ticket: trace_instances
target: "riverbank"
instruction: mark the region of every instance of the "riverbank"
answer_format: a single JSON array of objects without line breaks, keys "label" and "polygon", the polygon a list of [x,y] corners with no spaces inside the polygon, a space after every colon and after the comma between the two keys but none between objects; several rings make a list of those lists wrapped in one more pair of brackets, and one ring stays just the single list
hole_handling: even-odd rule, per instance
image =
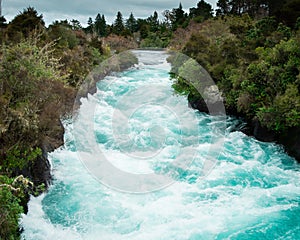
[{"label": "riverbank", "polygon": [[[29,240],[39,239],[44,240],[61,238],[68,239],[96,239],[100,236],[104,239],[136,240],[145,239],[208,239],[245,238],[262,239],[265,235],[275,239],[284,236],[291,239],[299,235],[299,229],[295,222],[299,222],[299,166],[276,145],[263,143],[238,132],[230,132],[224,135],[224,145],[220,145],[220,118],[201,113],[188,107],[187,97],[174,94],[169,76],[170,66],[165,63],[166,54],[157,52],[151,53],[139,51],[142,63],[128,71],[110,76],[99,82],[97,93],[82,101],[75,124],[66,126],[66,145],[51,154],[55,179],[48,193],[30,201],[28,214],[21,219],[24,230],[23,237]],[[203,164],[207,160],[219,159],[211,172],[204,177]],[[232,119],[227,129],[235,125],[238,121]],[[162,181],[161,174],[167,177],[168,182]],[[113,166],[102,164],[107,159]],[[218,151],[218,146],[222,147],[222,151]],[[86,160],[88,165],[81,163]],[[145,176],[151,174],[150,179]]]},{"label": "riverbank", "polygon": [[[31,195],[37,196],[47,190],[52,181],[51,168],[48,159],[48,154],[64,144],[64,129],[60,120],[71,116],[78,99],[82,96],[77,91],[79,87],[88,83],[91,94],[97,81],[114,71],[122,71],[136,63],[136,58],[129,54],[123,54],[123,58],[111,57],[110,48],[102,44],[102,40],[98,37],[87,34],[81,29],[73,29],[69,22],[63,21],[54,23],[46,29],[42,17],[32,8],[27,8],[10,23],[0,25],[0,40],[1,44],[0,55],[1,64],[0,69],[1,78],[0,83],[0,181],[0,238],[9,239],[18,239],[20,234],[19,221],[20,214],[28,212],[27,204]],[[41,32],[41,34],[37,34],[30,24],[25,26],[22,25],[28,17]],[[102,69],[96,67],[102,62]],[[22,33],[18,27],[21,23],[22,27]],[[110,56],[110,60],[104,61]]]},{"label": "riverbank", "polygon": [[[235,16],[231,14],[211,19],[199,24],[192,23],[198,27],[184,29],[186,37],[179,46],[174,39],[173,48],[193,59],[206,70],[220,91],[227,114],[242,118],[247,123],[247,127],[244,131],[249,135],[266,142],[274,142],[284,145],[287,152],[299,161],[300,157],[300,103],[300,83],[299,79],[300,75],[300,29],[298,25],[288,26],[272,17],[253,19],[249,15]],[[178,93],[187,95],[191,106],[202,111],[207,111],[204,101],[193,85],[200,86],[204,82],[191,83],[182,78],[175,76],[174,88]],[[194,67],[187,62],[186,71],[193,73]],[[183,67],[175,65],[174,72],[184,72]]]},{"label": "riverbank", "polygon": [[[269,129],[261,124],[258,119],[247,119],[247,116],[227,108],[225,113],[230,116],[236,117],[240,119],[247,124],[241,129],[237,129],[249,136],[253,136],[255,138],[260,141],[267,142],[273,142],[282,145],[288,154],[296,159],[300,164],[300,128],[291,128],[282,133],[278,133]],[[193,97],[188,95],[189,106],[202,112],[209,113],[207,106],[203,98],[199,98],[199,96]]]}]

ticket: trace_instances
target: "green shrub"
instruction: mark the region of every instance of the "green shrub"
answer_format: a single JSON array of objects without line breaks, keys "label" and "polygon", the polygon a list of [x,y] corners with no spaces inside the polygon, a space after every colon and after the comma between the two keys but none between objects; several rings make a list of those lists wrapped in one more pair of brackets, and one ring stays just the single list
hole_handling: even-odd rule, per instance
[{"label": "green shrub", "polygon": [[5,239],[10,240],[19,239],[19,227],[18,223],[21,213],[23,213],[23,208],[19,205],[20,199],[17,198],[11,191],[8,187],[0,185],[0,239]]},{"label": "green shrub", "polygon": [[264,107],[260,108],[258,113],[258,117],[262,124],[266,126],[271,129],[281,132],[291,127],[300,127],[300,95],[297,86],[292,84],[289,84],[284,94],[276,96],[273,104],[269,107]]},{"label": "green shrub", "polygon": [[30,162],[32,162],[36,160],[38,156],[41,156],[42,152],[40,148],[36,147],[37,148],[25,148],[19,147],[17,144],[10,149],[6,152],[6,157],[3,163],[2,164],[3,169],[5,169],[8,174],[10,170],[11,171],[15,169],[22,169],[27,166]]}]

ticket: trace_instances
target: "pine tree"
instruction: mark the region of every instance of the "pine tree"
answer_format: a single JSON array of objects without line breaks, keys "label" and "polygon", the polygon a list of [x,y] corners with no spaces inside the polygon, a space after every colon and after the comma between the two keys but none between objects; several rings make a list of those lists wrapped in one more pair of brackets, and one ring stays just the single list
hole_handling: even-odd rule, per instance
[{"label": "pine tree", "polygon": [[244,12],[245,4],[244,0],[233,0],[229,3],[231,6],[231,13],[234,14],[240,15],[241,14]]},{"label": "pine tree", "polygon": [[[276,1],[275,2],[274,1],[272,6],[270,6],[270,13],[273,13],[276,18],[280,21],[284,22],[286,24],[291,27],[294,27],[297,21],[297,19],[300,19],[300,0],[287,0],[286,0],[280,7],[279,2],[277,6],[275,5]],[[274,9],[271,11],[272,7]]]},{"label": "pine tree", "polygon": [[136,32],[137,30],[137,21],[133,15],[133,13],[131,13],[125,24],[127,29],[132,33]]},{"label": "pine tree", "polygon": [[101,37],[105,37],[107,34],[107,30],[106,21],[104,15],[102,15],[102,16],[98,13],[96,17],[94,25],[95,27],[95,31],[97,35]]},{"label": "pine tree", "polygon": [[88,22],[87,21],[88,27],[86,29],[88,33],[93,33],[94,31],[94,25],[93,21],[91,17],[89,17]]},{"label": "pine tree", "polygon": [[172,11],[164,11],[163,16],[164,14],[165,20],[166,18],[168,22],[170,22],[172,29],[175,30],[181,25],[184,23],[187,18],[187,13],[186,15],[183,9],[182,4],[180,3],[178,8],[173,8]]},{"label": "pine tree", "polygon": [[104,37],[107,36],[107,26],[106,22],[105,17],[103,14],[101,18],[101,23],[100,36]]},{"label": "pine tree", "polygon": [[269,1],[273,3],[278,1],[264,0],[220,0],[216,3],[218,8],[216,12],[217,15],[225,15],[229,14],[240,15],[244,13],[248,13],[250,16],[254,17],[262,13],[261,9],[262,10],[266,10],[269,3]]},{"label": "pine tree", "polygon": [[179,8],[175,9],[175,16],[176,22],[178,22],[182,19],[184,18],[184,11],[181,3],[180,1]]},{"label": "pine tree", "polygon": [[280,0],[267,0],[268,8],[269,8],[269,12],[270,16],[273,16],[277,14],[281,9],[286,1]]},{"label": "pine tree", "polygon": [[95,31],[97,35],[100,35],[101,21],[101,15],[98,13],[95,19],[94,28],[95,26]]},{"label": "pine tree", "polygon": [[156,11],[153,13],[153,17],[152,14],[147,20],[147,21],[149,24],[152,32],[154,32],[158,31],[159,27],[158,13]]},{"label": "pine tree", "polygon": [[7,23],[6,25],[6,19],[2,16],[0,16],[0,28],[2,28],[6,27]]},{"label": "pine tree", "polygon": [[113,32],[118,35],[120,35],[123,33],[125,26],[124,28],[123,17],[120,11],[118,11],[116,19],[113,26]]}]

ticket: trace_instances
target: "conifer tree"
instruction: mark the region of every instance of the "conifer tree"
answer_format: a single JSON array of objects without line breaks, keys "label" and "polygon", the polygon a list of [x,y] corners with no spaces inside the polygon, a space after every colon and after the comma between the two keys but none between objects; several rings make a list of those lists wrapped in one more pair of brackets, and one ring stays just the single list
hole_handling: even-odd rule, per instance
[{"label": "conifer tree", "polygon": [[93,21],[91,17],[90,16],[87,23],[88,25],[86,29],[88,33],[93,33],[94,29],[94,25]]},{"label": "conifer tree", "polygon": [[158,31],[159,27],[158,13],[156,11],[153,13],[153,17],[152,15],[149,17],[148,17],[147,21],[149,24],[152,32],[154,32]]},{"label": "conifer tree", "polygon": [[104,15],[102,15],[102,16],[98,13],[96,17],[94,25],[95,27],[95,31],[97,35],[101,37],[105,37],[107,34],[107,30],[106,21]]},{"label": "conifer tree", "polygon": [[113,26],[113,32],[118,35],[121,35],[123,32],[125,27],[124,26],[122,13],[119,11],[118,11],[116,19]]},{"label": "conifer tree", "polygon": [[101,25],[100,36],[104,37],[107,36],[107,26],[106,22],[105,17],[106,16],[102,15],[101,20]]},{"label": "conifer tree", "polygon": [[127,20],[125,25],[128,30],[132,33],[136,32],[137,30],[137,21],[134,16],[132,12]]}]

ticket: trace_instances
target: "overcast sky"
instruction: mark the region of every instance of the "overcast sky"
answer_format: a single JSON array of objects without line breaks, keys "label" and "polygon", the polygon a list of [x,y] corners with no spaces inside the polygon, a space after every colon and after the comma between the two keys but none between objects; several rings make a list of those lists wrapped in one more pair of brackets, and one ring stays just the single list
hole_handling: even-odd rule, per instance
[{"label": "overcast sky", "polygon": [[[145,18],[153,14],[153,13],[156,10],[162,20],[162,12],[167,9],[170,10],[179,6],[179,2],[181,2],[184,9],[188,12],[188,9],[196,6],[199,1],[197,0],[129,0],[2,0],[2,13],[7,20],[9,21],[20,12],[29,6],[33,7],[37,10],[39,14],[42,14],[47,25],[53,22],[54,20],[75,19],[79,20],[83,26],[85,26],[89,17],[95,18],[97,13],[104,14],[106,19],[107,23],[111,24],[116,17],[116,13],[119,11],[123,14],[123,18],[127,19],[131,11],[136,18]],[[205,0],[214,7],[217,0]]]}]

